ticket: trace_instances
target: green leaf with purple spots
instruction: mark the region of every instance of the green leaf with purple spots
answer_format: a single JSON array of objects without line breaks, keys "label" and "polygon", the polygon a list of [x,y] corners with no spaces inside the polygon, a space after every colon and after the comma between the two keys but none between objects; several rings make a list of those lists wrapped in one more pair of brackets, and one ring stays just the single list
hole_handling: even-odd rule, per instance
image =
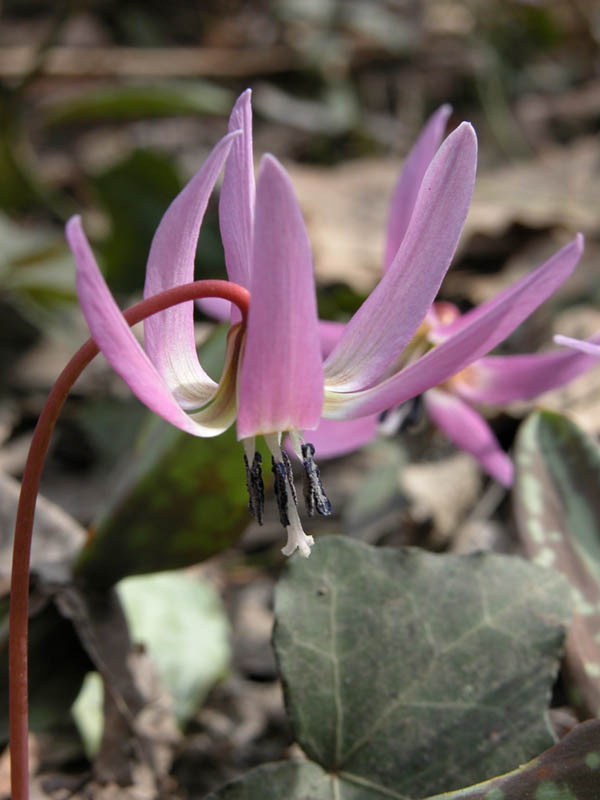
[{"label": "green leaf with purple spots", "polygon": [[572,701],[585,716],[600,716],[600,446],[567,418],[557,414],[544,411],[532,414],[522,426],[517,441],[515,454],[516,472],[514,495],[517,526],[526,550],[533,561],[561,572],[569,581],[573,590],[574,617],[567,640],[567,675]]}]

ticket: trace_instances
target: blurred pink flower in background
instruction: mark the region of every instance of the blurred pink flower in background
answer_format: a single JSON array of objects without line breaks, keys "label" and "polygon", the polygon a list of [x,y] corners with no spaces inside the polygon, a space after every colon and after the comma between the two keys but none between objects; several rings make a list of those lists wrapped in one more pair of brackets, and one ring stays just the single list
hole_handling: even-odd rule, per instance
[{"label": "blurred pink flower in background", "polygon": [[[489,302],[463,315],[450,303],[434,303],[411,342],[403,353],[404,376],[407,381],[419,377],[424,365],[430,366],[438,380],[423,394],[423,404],[431,420],[457,446],[475,457],[486,472],[508,488],[513,481],[513,464],[498,442],[488,423],[472,404],[503,405],[519,400],[528,400],[546,391],[563,385],[593,366],[593,355],[600,356],[600,346],[582,342],[578,353],[558,352],[504,356],[484,356],[508,335],[566,279],[579,260],[584,243],[580,235],[550,260]],[[432,115],[408,157],[396,186],[390,206],[385,250],[384,271],[388,270],[406,234],[426,171],[442,140],[450,109],[444,106]],[[400,427],[412,409],[391,408],[391,412],[369,414],[347,421],[324,419],[311,437],[321,457],[332,457],[353,451],[375,438],[380,433],[392,433]],[[343,323],[321,322],[322,351],[325,361],[343,334]],[[557,343],[578,344],[572,340],[554,338]],[[357,405],[364,410],[367,406],[358,401]]]}]

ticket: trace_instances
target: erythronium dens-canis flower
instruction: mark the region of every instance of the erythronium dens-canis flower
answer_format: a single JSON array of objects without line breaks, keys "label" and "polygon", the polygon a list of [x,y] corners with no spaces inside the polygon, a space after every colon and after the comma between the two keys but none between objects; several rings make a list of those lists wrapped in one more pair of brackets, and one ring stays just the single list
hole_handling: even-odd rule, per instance
[{"label": "erythronium dens-canis flower", "polygon": [[[215,147],[201,169],[174,200],[155,232],[147,267],[145,297],[192,280],[197,237],[210,194],[223,165],[225,169],[220,205],[220,222],[229,278],[250,290],[251,300],[246,323],[232,310],[225,362],[220,382],[214,383],[197,360],[192,302],[159,313],[145,321],[145,351],[126,325],[100,273],[77,216],[67,223],[67,237],[76,258],[79,299],[94,338],[109,362],[143,403],[177,427],[196,436],[217,436],[237,419],[237,434],[243,444],[251,511],[262,522],[263,490],[260,458],[254,447],[255,436],[263,436],[271,452],[277,502],[289,538],[282,552],[309,555],[313,540],[301,529],[290,462],[282,446],[284,435],[304,467],[304,493],[308,510],[328,514],[330,509],[314,459],[314,447],[303,435],[317,428],[321,417],[369,423],[376,416],[451,378],[496,345],[572,272],[582,248],[578,239],[512,289],[449,326],[443,339],[414,362],[408,358],[415,336],[428,316],[443,278],[452,260],[471,200],[476,170],[476,137],[470,124],[462,123],[438,148],[430,146],[438,134],[430,135],[407,186],[410,211],[397,199],[392,205],[396,241],[389,245],[384,277],[338,336],[324,361],[321,348],[329,327],[317,318],[312,257],[307,231],[288,175],[272,155],[263,156],[255,183],[253,163],[250,91],[239,97],[230,119],[230,131]],[[443,111],[433,127],[439,129]]]}]

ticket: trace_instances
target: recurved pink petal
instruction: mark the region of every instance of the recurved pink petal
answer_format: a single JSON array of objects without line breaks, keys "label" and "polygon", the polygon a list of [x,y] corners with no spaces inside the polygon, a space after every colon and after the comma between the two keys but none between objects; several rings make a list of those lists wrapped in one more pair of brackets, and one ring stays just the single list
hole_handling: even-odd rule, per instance
[{"label": "recurved pink petal", "polygon": [[425,174],[408,228],[395,260],[378,285],[349,322],[340,341],[326,361],[325,372],[328,386],[342,392],[361,390],[371,386],[388,372],[424,318],[435,297],[455,251],[471,199],[475,178],[477,145],[474,131],[468,123],[464,123],[442,143]]},{"label": "recurved pink petal", "polygon": [[333,458],[352,452],[359,449],[377,436],[378,414],[369,416],[350,420],[331,420],[322,418],[317,428],[306,435],[306,439],[315,446],[315,459]]},{"label": "recurved pink petal", "polygon": [[228,275],[230,280],[249,289],[252,252],[252,242],[254,221],[255,189],[252,138],[251,90],[247,88],[238,99],[231,113],[229,123],[229,131],[241,130],[241,135],[234,141],[227,162],[220,196],[219,213],[219,221]]},{"label": "recurved pink petal", "polygon": [[571,274],[579,260],[583,247],[583,238],[579,234],[574,241],[562,249],[551,259],[490,301],[464,315],[457,321],[436,331],[440,342],[422,357],[401,371],[373,387],[363,391],[347,393],[332,391],[326,386],[324,414],[330,418],[345,419],[380,412],[398,405],[432,387],[440,384],[486,354],[505,338]]},{"label": "recurved pink petal", "polygon": [[600,344],[587,344],[591,348],[595,348],[597,355],[589,355],[583,352],[559,351],[545,353],[502,356],[490,356],[480,359],[465,370],[463,381],[460,373],[453,382],[453,389],[463,397],[475,402],[500,405],[520,400],[528,400],[554,388],[561,387],[597,364],[600,353]]},{"label": "recurved pink petal", "polygon": [[[199,171],[169,206],[154,235],[147,266],[144,296],[149,297],[171,287],[193,281],[195,255],[200,227],[210,195],[237,133],[232,133],[223,138],[215,147]],[[197,408],[211,396],[216,386],[199,364],[196,352],[193,316],[194,302],[189,301],[154,315],[144,322],[146,352],[167,385],[184,408]]]},{"label": "recurved pink petal", "polygon": [[323,376],[311,249],[306,229],[289,177],[279,163],[271,156],[264,156],[261,163],[257,186],[251,293],[245,346],[238,392],[238,438],[295,429],[314,429],[320,420],[323,400]]},{"label": "recurved pink petal", "polygon": [[474,456],[479,462],[484,470],[504,486],[511,487],[514,469],[512,462],[500,446],[490,427],[480,414],[459,398],[445,391],[434,389],[425,393],[424,400],[427,413],[435,425],[458,447]]},{"label": "recurved pink petal", "polygon": [[70,219],[66,227],[66,236],[75,258],[77,269],[77,289],[81,306],[93,338],[108,362],[146,406],[178,428],[197,436],[214,436],[226,429],[234,419],[230,408],[221,421],[215,420],[207,426],[197,423],[183,411],[175,401],[164,382],[134,336],[114,300],[99,270],[88,242],[83,231],[80,217],[76,216]]},{"label": "recurved pink petal", "polygon": [[600,337],[594,337],[591,341],[580,340],[564,336],[559,334],[559,335],[554,336],[554,342],[557,344],[566,346],[597,358],[600,357],[600,344],[596,343],[596,340]]},{"label": "recurved pink petal", "polygon": [[405,162],[391,200],[387,228],[386,247],[384,261],[384,270],[388,269],[397,254],[407,229],[424,175],[443,138],[449,116],[451,112],[451,106],[446,104],[441,107],[430,117]]}]

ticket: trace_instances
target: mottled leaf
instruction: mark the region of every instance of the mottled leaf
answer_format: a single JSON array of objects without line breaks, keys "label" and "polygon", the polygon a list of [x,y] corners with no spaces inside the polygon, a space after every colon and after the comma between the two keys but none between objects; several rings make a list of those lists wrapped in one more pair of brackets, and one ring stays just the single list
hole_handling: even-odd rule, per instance
[{"label": "mottled leaf", "polygon": [[553,742],[545,716],[563,639],[568,593],[560,576],[518,559],[486,554],[464,556],[437,555],[410,548],[393,549],[375,548],[339,536],[320,540],[310,560],[293,559],[277,590],[274,642],[282,676],[287,706],[298,742],[309,757],[353,785],[369,787],[385,796],[414,798],[486,779],[531,758]]},{"label": "mottled leaf", "polygon": [[600,720],[593,720],[578,725],[558,743],[527,764],[509,773],[479,785],[431,797],[426,800],[530,800],[595,800],[598,796],[600,784]]},{"label": "mottled leaf", "polygon": [[573,589],[575,611],[567,642],[567,666],[573,701],[584,714],[596,716],[600,714],[600,446],[568,419],[555,413],[544,411],[532,414],[520,429],[515,452],[516,470],[514,501],[519,533],[529,555],[536,563],[553,568],[567,577]]}]

